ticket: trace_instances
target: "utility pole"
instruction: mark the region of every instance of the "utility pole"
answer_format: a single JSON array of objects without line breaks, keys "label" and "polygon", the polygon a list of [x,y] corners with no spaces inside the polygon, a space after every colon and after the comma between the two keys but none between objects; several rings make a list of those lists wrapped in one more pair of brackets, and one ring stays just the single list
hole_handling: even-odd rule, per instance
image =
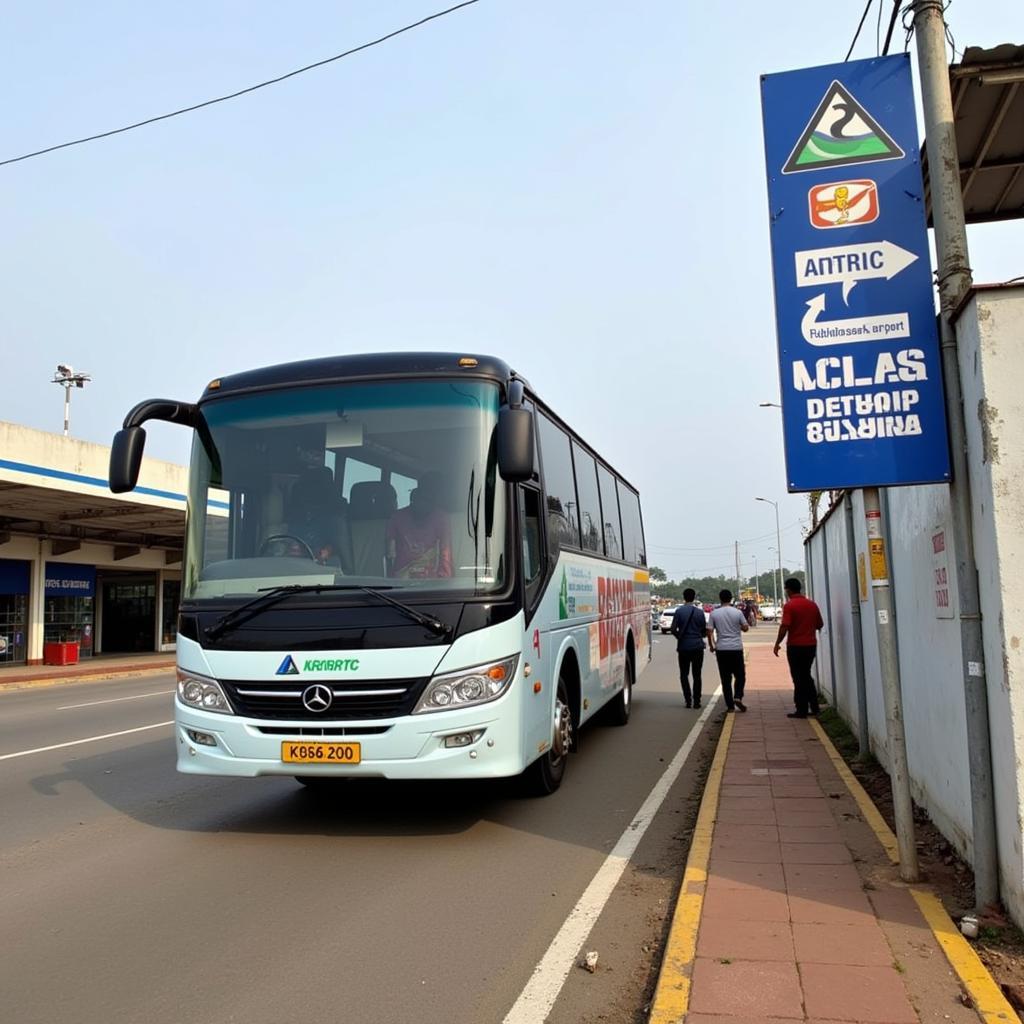
[{"label": "utility pole", "polygon": [[982,909],[1000,898],[987,691],[978,577],[973,538],[966,432],[957,344],[951,317],[957,305],[972,285],[946,49],[945,25],[942,6],[931,0],[914,0],[914,23],[930,179],[940,305],[939,327],[953,478],[949,486],[961,635],[961,673],[964,689],[973,832],[973,861],[976,908]]},{"label": "utility pole", "polygon": [[740,574],[739,543],[737,539],[734,543],[735,564],[737,584],[738,589],[737,591],[736,598],[737,602],[741,599],[742,585],[742,578]]},{"label": "utility pole", "polygon": [[83,388],[86,383],[92,380],[88,373],[77,372],[71,367],[64,364],[58,364],[55,375],[50,382],[61,385],[64,389],[64,416],[63,435],[68,438],[70,427],[70,395],[72,387]]},{"label": "utility pole", "polygon": [[876,630],[886,718],[887,745],[901,879],[906,882],[917,882],[919,876],[902,706],[899,671],[899,660],[894,627],[892,601],[885,544],[881,527],[881,513],[878,487],[863,488],[863,495],[868,541],[870,567],[876,617]]}]

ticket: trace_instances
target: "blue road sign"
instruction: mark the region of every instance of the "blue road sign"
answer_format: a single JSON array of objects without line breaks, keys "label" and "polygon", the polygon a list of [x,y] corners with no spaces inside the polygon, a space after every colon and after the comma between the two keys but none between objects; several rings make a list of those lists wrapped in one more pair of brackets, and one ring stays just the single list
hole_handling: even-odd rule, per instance
[{"label": "blue road sign", "polygon": [[762,96],[776,315],[788,484],[789,491],[942,482],[950,479],[945,411],[909,56],[903,54],[762,76]]}]

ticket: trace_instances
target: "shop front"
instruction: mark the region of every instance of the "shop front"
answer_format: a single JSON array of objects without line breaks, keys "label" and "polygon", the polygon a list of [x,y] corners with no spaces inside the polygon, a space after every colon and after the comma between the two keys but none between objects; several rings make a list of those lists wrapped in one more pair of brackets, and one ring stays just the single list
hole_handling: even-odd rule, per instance
[{"label": "shop front", "polygon": [[93,653],[95,628],[96,570],[93,566],[66,563],[46,562],[45,569],[43,632],[44,649],[47,644],[77,644],[79,659],[91,657]]},{"label": "shop front", "polygon": [[102,605],[101,624],[102,653],[107,654],[149,652],[157,650],[156,639],[157,591],[158,577],[156,572],[130,573],[102,570],[100,580]]},{"label": "shop front", "polygon": [[30,581],[30,564],[27,560],[0,559],[0,665],[24,664],[27,659],[28,616]]}]

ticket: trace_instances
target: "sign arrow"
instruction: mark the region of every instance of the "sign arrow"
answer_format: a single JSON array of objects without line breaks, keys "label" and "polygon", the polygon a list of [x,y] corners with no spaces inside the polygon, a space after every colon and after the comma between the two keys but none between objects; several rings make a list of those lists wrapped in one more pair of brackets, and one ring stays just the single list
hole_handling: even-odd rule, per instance
[{"label": "sign arrow", "polygon": [[878,342],[890,339],[910,337],[909,314],[904,312],[873,316],[866,316],[823,321],[817,319],[825,310],[825,294],[821,293],[807,302],[807,311],[802,318],[801,329],[805,341],[814,346],[823,347],[870,341]]},{"label": "sign arrow", "polygon": [[843,245],[794,252],[797,287],[819,286],[824,284],[841,283],[844,303],[848,300],[849,293],[859,281],[882,278],[889,280],[918,259],[917,255],[889,241],[881,241]]}]

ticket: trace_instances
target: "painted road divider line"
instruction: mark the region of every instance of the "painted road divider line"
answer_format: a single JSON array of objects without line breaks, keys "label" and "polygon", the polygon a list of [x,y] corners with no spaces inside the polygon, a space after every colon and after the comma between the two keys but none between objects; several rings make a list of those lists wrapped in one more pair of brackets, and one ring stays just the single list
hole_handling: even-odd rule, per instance
[{"label": "painted road divider line", "polygon": [[716,707],[720,692],[718,688],[707,702],[700,716],[680,748],[577,902],[536,967],[529,981],[504,1019],[503,1024],[538,1024],[547,1018],[585,942],[647,829],[679,775],[695,744],[702,734],[705,723]]},{"label": "painted road divider line", "polygon": [[[986,1024],[1017,1024],[1018,1016],[975,951],[961,934],[935,893],[910,886],[910,891],[946,958]],[[899,864],[897,839],[870,797],[853,774],[819,723],[812,718],[809,722],[833,764],[893,863]]]},{"label": "painted road divider line", "polygon": [[167,690],[150,693],[93,701],[70,705],[60,706],[55,710],[68,710],[119,702],[173,694],[175,690]]},{"label": "painted road divider line", "polygon": [[173,720],[153,724],[115,732],[22,751],[0,755],[0,761],[22,757],[30,755],[118,737],[173,725]]},{"label": "painted road divider line", "polygon": [[705,786],[681,887],[664,953],[649,1017],[649,1024],[676,1024],[687,1015],[690,994],[692,966],[695,958],[697,936],[703,905],[709,859],[719,799],[719,792],[735,716],[727,715]]}]

